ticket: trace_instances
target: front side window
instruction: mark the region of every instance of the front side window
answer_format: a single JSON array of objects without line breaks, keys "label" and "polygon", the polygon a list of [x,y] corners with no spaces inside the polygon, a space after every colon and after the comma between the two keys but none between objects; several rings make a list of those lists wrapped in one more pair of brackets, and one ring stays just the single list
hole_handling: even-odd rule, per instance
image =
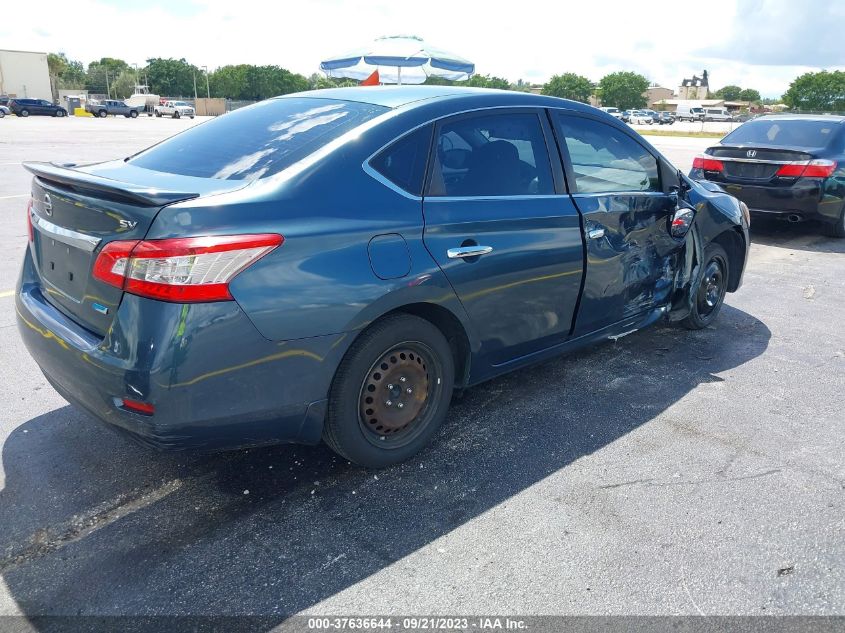
[{"label": "front side window", "polygon": [[567,116],[557,113],[557,120],[570,157],[575,179],[575,188],[578,193],[594,193],[660,191],[657,161],[653,155],[622,131],[600,122],[584,118]]},{"label": "front side window", "polygon": [[377,171],[400,188],[416,196],[421,196],[431,138],[431,125],[426,125],[399,139],[372,159],[371,166]]},{"label": "front side window", "polygon": [[356,127],[387,111],[386,107],[371,104],[319,98],[290,97],[267,100],[229,113],[185,131],[131,158],[128,163],[155,171],[206,178],[250,181],[275,174],[299,161]]},{"label": "front side window", "polygon": [[432,196],[476,197],[526,195],[554,195],[554,187],[547,149],[539,116],[533,113],[503,113],[499,114],[484,114],[447,121],[438,130],[431,180],[428,194]]}]

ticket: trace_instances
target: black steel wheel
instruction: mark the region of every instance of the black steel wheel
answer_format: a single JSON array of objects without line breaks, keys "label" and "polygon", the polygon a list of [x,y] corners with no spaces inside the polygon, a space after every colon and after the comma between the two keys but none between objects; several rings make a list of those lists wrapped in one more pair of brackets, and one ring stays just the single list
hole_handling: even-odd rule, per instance
[{"label": "black steel wheel", "polygon": [[426,320],[408,314],[394,314],[379,320],[362,333],[350,348],[340,365],[331,387],[328,412],[323,437],[327,444],[341,456],[365,467],[380,468],[400,462],[414,455],[426,445],[445,419],[452,393],[454,371],[452,351],[440,330]]},{"label": "black steel wheel", "polygon": [[729,262],[727,254],[723,248],[717,244],[710,244],[705,251],[703,268],[696,287],[691,288],[692,295],[692,304],[690,313],[682,323],[686,327],[690,329],[702,329],[710,325],[716,318],[723,304],[729,277]]}]

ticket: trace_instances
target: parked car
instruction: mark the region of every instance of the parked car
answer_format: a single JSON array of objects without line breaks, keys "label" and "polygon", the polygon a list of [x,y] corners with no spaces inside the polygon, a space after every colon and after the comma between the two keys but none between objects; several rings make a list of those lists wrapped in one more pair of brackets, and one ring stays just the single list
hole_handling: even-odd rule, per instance
[{"label": "parked car", "polygon": [[652,116],[642,111],[636,110],[631,112],[628,119],[628,123],[631,124],[652,125],[654,122]]},{"label": "parked car", "polygon": [[629,123],[630,116],[632,112],[631,110],[626,110],[622,112],[622,113],[620,120],[626,123]]},{"label": "parked car", "polygon": [[121,115],[127,118],[138,118],[140,107],[128,106],[125,102],[118,100],[112,100],[94,101],[92,100],[85,104],[85,110],[90,113],[102,118],[112,115],[116,116]]},{"label": "parked car", "polygon": [[704,120],[704,108],[697,106],[692,106],[685,104],[678,104],[676,112],[676,120],[681,121],[700,121]]},{"label": "parked car", "polygon": [[187,116],[192,119],[195,117],[195,109],[184,101],[165,101],[163,105],[155,106],[154,111],[156,117],[167,116],[178,119],[182,116]]},{"label": "parked car", "polygon": [[67,111],[64,107],[54,104],[49,101],[41,99],[14,98],[9,101],[9,110],[16,115],[22,117],[27,117],[31,115],[44,115],[58,117],[63,117],[67,116]]},{"label": "parked car", "polygon": [[10,97],[3,95],[1,96],[0,97],[0,106],[4,106],[8,108],[9,102],[11,99]]},{"label": "parked car", "polygon": [[0,118],[2,118],[9,114],[10,114],[10,112],[9,108],[3,105],[0,105]]},{"label": "parked car", "polygon": [[58,393],[100,419],[158,447],[230,448],[280,442],[326,443],[345,458],[370,468],[406,460],[430,441],[445,418],[452,393],[521,367],[667,319],[698,329],[713,324],[726,294],[740,287],[748,249],[748,223],[741,203],[718,188],[688,180],[648,143],[610,115],[583,104],[545,96],[437,86],[408,86],[390,90],[343,88],[286,95],[243,108],[190,129],[126,159],[78,167],[25,163],[35,176],[29,205],[30,239],[16,293],[18,327],[28,349]]},{"label": "parked car", "polygon": [[618,108],[612,107],[602,107],[600,109],[606,112],[615,118],[620,119],[622,118],[622,112]]},{"label": "parked car", "polygon": [[642,109],[640,111],[648,115],[652,118],[652,120],[655,124],[657,121],[658,123],[659,113],[653,110],[649,109]]},{"label": "parked car", "polygon": [[845,237],[845,117],[824,115],[781,115],[761,117],[743,124],[695,159],[690,176],[697,180],[715,183],[726,188],[749,207],[752,214],[783,219],[793,222],[816,220],[822,222],[827,233],[836,237]]},{"label": "parked car", "polygon": [[733,121],[734,117],[726,108],[704,108],[704,121]]},{"label": "parked car", "polygon": [[663,112],[659,112],[657,117],[656,122],[661,125],[670,125],[675,122],[675,118],[672,112],[664,111]]}]

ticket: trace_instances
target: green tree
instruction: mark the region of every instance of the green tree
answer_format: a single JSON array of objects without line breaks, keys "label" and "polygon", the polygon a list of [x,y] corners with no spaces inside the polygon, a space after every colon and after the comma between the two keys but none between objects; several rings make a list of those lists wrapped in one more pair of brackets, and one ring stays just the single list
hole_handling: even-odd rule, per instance
[{"label": "green tree", "polygon": [[132,95],[134,91],[134,87],[136,83],[136,75],[134,71],[124,70],[111,82],[110,87],[112,96],[117,99],[125,99]]},{"label": "green tree", "polygon": [[593,82],[586,77],[573,73],[566,73],[559,75],[554,75],[543,87],[542,94],[588,103],[590,97],[593,92]]},{"label": "green tree", "polygon": [[783,96],[783,100],[790,108],[802,110],[819,111],[845,111],[845,71],[821,71],[807,73],[796,78]]},{"label": "green tree", "polygon": [[85,71],[82,63],[74,60],[69,60],[63,52],[58,53],[48,53],[48,70],[54,99],[58,99],[58,89],[72,89],[84,87],[85,77]]},{"label": "green tree", "polygon": [[739,96],[739,100],[744,101],[754,102],[758,102],[762,99],[759,91],[750,88],[742,90]]},{"label": "green tree", "polygon": [[[218,68],[209,78],[213,96],[241,100],[260,100],[279,95],[307,90],[313,85],[305,77],[274,65],[266,66],[256,66],[244,64]],[[328,79],[324,82],[313,76],[314,87],[334,87],[345,83],[335,84],[333,79]]]},{"label": "green tree", "polygon": [[716,98],[733,101],[741,99],[742,87],[734,85],[729,85],[721,88],[714,93]]},{"label": "green tree", "polygon": [[471,87],[489,88],[496,89],[510,90],[511,86],[508,80],[498,77],[487,75],[482,75],[478,74],[472,76],[470,79],[464,82],[457,82],[456,85],[461,85]]},{"label": "green tree", "polygon": [[602,102],[606,106],[616,107],[622,110],[641,108],[645,107],[647,103],[645,93],[649,86],[649,81],[643,76],[633,72],[624,71],[609,74],[602,78],[599,84]]},{"label": "green tree", "polygon": [[98,93],[107,94],[111,92],[110,88],[111,82],[115,80],[121,72],[129,70],[129,65],[123,60],[115,58],[105,57],[90,63],[87,70],[84,87],[91,92]]},{"label": "green tree", "polygon": [[152,93],[172,97],[187,97],[194,96],[194,81],[196,77],[197,92],[199,92],[199,86],[205,83],[203,72],[195,66],[189,63],[183,58],[179,59],[167,58],[152,58],[147,60],[147,65],[143,72],[146,76]]}]

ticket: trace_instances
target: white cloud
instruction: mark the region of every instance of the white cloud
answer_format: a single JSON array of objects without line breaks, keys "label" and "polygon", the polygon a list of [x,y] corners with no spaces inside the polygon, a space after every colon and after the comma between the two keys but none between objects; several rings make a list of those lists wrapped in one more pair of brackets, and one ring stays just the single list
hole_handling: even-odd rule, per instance
[{"label": "white cloud", "polygon": [[[478,72],[543,83],[554,73],[573,71],[597,80],[609,71],[633,69],[658,83],[675,88],[683,77],[709,69],[712,89],[731,83],[759,89],[764,95],[780,95],[796,75],[811,69],[813,44],[794,39],[807,31],[797,27],[781,11],[787,0],[733,0],[673,3],[658,11],[653,3],[642,4],[643,12],[630,0],[578,3],[538,0],[498,2],[494,0],[429,0],[423,4],[390,0],[312,0],[308,2],[275,2],[216,0],[189,2],[98,0],[44,0],[5,11],[0,26],[0,47],[63,52],[86,63],[104,56],[118,57],[141,66],[148,57],[182,57],[199,66],[215,67],[235,63],[276,64],[307,75],[317,71],[321,59],[356,47],[380,35],[412,33],[475,62]],[[827,12],[836,17],[836,0],[815,0],[812,24],[817,36],[838,39],[837,20],[818,19]],[[778,43],[778,48],[762,53],[753,47],[738,45],[759,20],[765,14],[765,41]],[[831,64],[830,54],[817,63]],[[766,64],[768,54],[778,65]]]}]

